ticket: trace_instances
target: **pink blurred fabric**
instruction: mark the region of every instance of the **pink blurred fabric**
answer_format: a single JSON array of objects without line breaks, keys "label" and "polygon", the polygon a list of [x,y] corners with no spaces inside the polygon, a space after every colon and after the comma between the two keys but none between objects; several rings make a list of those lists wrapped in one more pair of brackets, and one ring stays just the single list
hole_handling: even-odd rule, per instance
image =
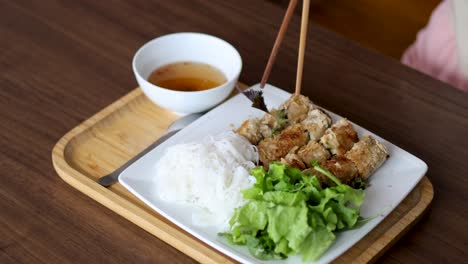
[{"label": "pink blurred fabric", "polygon": [[459,57],[457,52],[456,35],[454,26],[452,5],[449,0],[444,0],[434,11],[427,26],[418,33],[416,41],[404,53],[402,59],[402,63],[434,77],[435,78],[446,82],[463,91],[468,92],[468,79],[461,71],[458,63]]}]

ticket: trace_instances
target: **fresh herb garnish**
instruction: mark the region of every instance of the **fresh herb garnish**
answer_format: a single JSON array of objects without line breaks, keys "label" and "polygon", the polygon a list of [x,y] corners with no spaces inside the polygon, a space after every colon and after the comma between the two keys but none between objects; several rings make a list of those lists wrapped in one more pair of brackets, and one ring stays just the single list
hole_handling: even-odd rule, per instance
[{"label": "fresh herb garnish", "polygon": [[283,128],[287,126],[288,122],[288,121],[285,109],[280,109],[282,110],[278,110],[274,113],[272,113],[276,121],[276,125],[275,126],[272,130],[272,134],[274,135],[280,132]]}]

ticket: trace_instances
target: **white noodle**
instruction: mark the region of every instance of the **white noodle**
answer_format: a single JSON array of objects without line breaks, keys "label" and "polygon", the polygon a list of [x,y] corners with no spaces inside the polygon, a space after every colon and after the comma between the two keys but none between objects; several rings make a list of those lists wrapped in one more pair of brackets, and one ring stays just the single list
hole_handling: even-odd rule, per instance
[{"label": "white noodle", "polygon": [[193,205],[198,208],[192,216],[192,223],[199,226],[216,225],[226,226],[235,208],[243,205],[244,201],[240,191],[252,186],[255,180],[248,171],[258,162],[258,153],[256,147],[252,145],[243,137],[232,132],[228,132],[213,137],[209,137],[199,142],[195,142],[175,145],[168,148],[156,165],[157,192],[160,198],[166,201]]}]

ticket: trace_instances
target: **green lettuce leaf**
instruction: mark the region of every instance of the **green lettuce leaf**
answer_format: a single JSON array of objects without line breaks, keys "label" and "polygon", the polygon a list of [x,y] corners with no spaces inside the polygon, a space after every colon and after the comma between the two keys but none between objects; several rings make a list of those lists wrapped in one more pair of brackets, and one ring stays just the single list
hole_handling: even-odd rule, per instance
[{"label": "green lettuce leaf", "polygon": [[266,172],[262,166],[258,166],[250,170],[251,175],[255,177],[256,181],[255,185],[254,183],[254,188],[257,188],[261,190],[261,191],[265,191],[265,182]]},{"label": "green lettuce leaf", "polygon": [[306,195],[302,192],[291,193],[287,192],[277,191],[272,191],[264,194],[262,198],[265,202],[266,201],[272,202],[279,205],[290,206],[295,206],[300,204],[301,203],[305,202],[306,198]]},{"label": "green lettuce leaf", "polygon": [[247,227],[253,231],[262,230],[266,228],[267,222],[267,215],[268,203],[254,200],[249,202],[245,205],[237,209],[234,214],[230,221],[230,225],[233,226],[237,223],[240,227]]},{"label": "green lettuce leaf", "polygon": [[275,260],[284,259],[287,255],[276,252],[275,251],[276,244],[269,238],[267,234],[261,234],[257,236],[259,237],[249,236],[247,237],[247,241],[246,245],[250,253],[257,258],[263,260]]},{"label": "green lettuce leaf", "polygon": [[271,179],[273,181],[285,180],[286,175],[285,171],[286,169],[286,165],[283,164],[278,162],[274,162],[269,165],[268,175]]},{"label": "green lettuce leaf", "polygon": [[251,174],[257,179],[253,187],[242,191],[243,197],[248,201],[241,207],[236,209],[230,221],[231,228],[229,232],[220,234],[225,237],[230,243],[247,246],[252,255],[263,260],[282,259],[295,254],[302,254],[304,261],[316,260],[329,248],[335,239],[334,232],[342,231],[356,227],[361,219],[359,209],[363,202],[365,197],[363,190],[342,184],[334,175],[313,161],[314,169],[322,173],[335,182],[336,186],[326,188],[322,188],[316,176],[306,175],[298,169],[289,167],[277,162],[272,162],[267,172],[261,165],[251,170]]},{"label": "green lettuce leaf", "polygon": [[306,239],[305,239],[301,249],[302,259],[304,262],[313,261],[317,260],[331,245],[335,239],[335,235],[325,227],[320,227],[311,232],[310,232]]},{"label": "green lettuce leaf", "polygon": [[291,248],[294,252],[298,252],[301,244],[310,231],[312,230],[307,223],[307,214],[308,210],[304,203],[302,206],[283,206],[279,205],[268,210],[268,221],[267,232],[274,242],[277,243],[282,239],[287,239],[289,248]]}]

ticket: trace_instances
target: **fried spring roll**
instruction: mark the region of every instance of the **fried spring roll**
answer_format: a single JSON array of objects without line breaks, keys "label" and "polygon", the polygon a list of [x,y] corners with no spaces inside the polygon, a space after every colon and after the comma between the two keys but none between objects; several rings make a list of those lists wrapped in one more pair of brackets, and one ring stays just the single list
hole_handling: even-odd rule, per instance
[{"label": "fried spring roll", "polygon": [[273,132],[273,130],[277,125],[277,121],[275,117],[271,114],[270,113],[266,113],[262,118],[259,123],[259,133],[261,134],[262,138],[266,138],[272,136]]},{"label": "fried spring roll", "polygon": [[378,168],[382,165],[384,161],[388,158],[389,154],[387,148],[371,136],[364,136],[361,140],[354,145],[345,155],[349,160],[353,161],[357,168],[361,177],[366,179]]},{"label": "fried spring roll", "polygon": [[305,164],[297,154],[293,153],[289,153],[283,158],[281,158],[280,162],[290,167],[294,167],[302,170],[306,169],[306,165]]},{"label": "fried spring roll", "polygon": [[312,105],[308,97],[301,95],[293,95],[278,108],[280,109],[284,109],[286,112],[287,118],[291,125],[299,122],[306,118],[307,114],[309,110]]},{"label": "fried spring roll", "polygon": [[[343,156],[336,156],[331,159],[320,163],[321,166],[327,169],[340,180],[342,184],[347,184],[351,183],[354,178],[358,176],[358,170],[354,163],[350,160]],[[335,185],[332,180],[331,180],[326,176],[312,168],[302,171],[310,175],[315,175],[323,185],[328,186],[333,186]]]},{"label": "fried spring roll", "polygon": [[244,137],[249,140],[249,142],[255,145],[259,143],[262,138],[263,138],[261,133],[260,132],[260,120],[257,118],[252,118],[244,121],[241,125],[241,126],[234,132]]},{"label": "fried spring roll", "polygon": [[317,142],[311,140],[308,144],[301,147],[297,153],[297,154],[301,160],[305,163],[307,167],[310,167],[313,160],[320,162],[326,161],[331,156],[329,152],[324,146]]},{"label": "fried spring roll", "polygon": [[358,137],[356,132],[351,124],[345,119],[341,119],[325,131],[325,133],[320,139],[320,143],[326,148],[334,155],[344,155],[347,151],[351,149],[354,143],[358,141]]},{"label": "fried spring roll", "polygon": [[324,134],[327,128],[329,128],[331,124],[331,118],[324,112],[319,109],[312,109],[308,112],[307,116],[301,123],[304,127],[309,133],[310,139],[312,141],[318,141]]},{"label": "fried spring roll", "polygon": [[263,140],[258,144],[259,158],[262,163],[266,166],[272,161],[279,161],[295,147],[301,147],[307,143],[307,135],[304,130],[300,125],[296,124],[288,127],[284,129],[281,133],[275,136],[267,138]]}]

